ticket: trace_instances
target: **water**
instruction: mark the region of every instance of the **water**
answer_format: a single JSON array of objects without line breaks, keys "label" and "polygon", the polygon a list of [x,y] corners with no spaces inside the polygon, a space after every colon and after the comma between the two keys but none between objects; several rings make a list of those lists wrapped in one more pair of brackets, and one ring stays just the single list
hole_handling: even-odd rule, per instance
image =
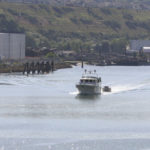
[{"label": "water", "polygon": [[4,74],[0,75],[0,150],[50,150],[100,150],[150,150],[150,79],[150,66],[130,67],[122,67],[117,66],[105,67],[87,66],[84,68],[94,70],[95,68],[102,79],[102,86],[109,85],[112,89],[112,93],[103,93],[98,96],[79,96],[75,85],[79,80],[83,71],[79,66],[69,69],[62,69],[50,74],[43,75],[25,76],[18,74]]}]

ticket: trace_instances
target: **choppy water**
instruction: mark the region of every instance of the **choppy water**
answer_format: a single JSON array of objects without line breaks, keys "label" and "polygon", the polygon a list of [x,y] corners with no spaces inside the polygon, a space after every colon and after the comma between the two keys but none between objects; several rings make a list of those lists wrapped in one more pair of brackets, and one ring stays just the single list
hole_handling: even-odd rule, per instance
[{"label": "choppy water", "polygon": [[150,150],[150,67],[146,66],[136,67],[119,67],[117,66],[105,67],[87,66],[84,68],[93,70],[96,69],[98,74],[102,77],[102,86],[107,85],[111,86],[113,92],[109,93],[103,93],[98,96],[87,97],[79,96],[75,85],[81,77],[83,71],[79,66],[71,69],[62,69],[50,74],[44,75],[24,76],[20,74],[4,74],[0,75],[0,150],[49,150],[47,149],[56,150],[113,150]]}]

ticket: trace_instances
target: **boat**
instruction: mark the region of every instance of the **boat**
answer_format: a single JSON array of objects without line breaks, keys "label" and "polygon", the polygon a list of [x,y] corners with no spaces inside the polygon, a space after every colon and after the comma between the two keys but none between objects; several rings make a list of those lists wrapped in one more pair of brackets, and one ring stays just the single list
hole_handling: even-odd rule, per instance
[{"label": "boat", "polygon": [[108,86],[104,86],[103,88],[103,92],[111,92],[111,88]]},{"label": "boat", "polygon": [[92,71],[88,71],[86,69],[82,76],[79,82],[79,83],[76,84],[76,86],[79,92],[79,94],[85,95],[89,94],[87,95],[100,94],[101,92],[101,78],[99,77],[98,76],[96,72],[96,70]]}]

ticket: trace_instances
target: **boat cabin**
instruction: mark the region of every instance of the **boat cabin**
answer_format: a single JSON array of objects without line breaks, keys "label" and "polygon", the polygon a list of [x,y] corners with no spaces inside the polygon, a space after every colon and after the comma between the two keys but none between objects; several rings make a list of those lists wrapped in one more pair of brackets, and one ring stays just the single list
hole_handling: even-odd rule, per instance
[{"label": "boat cabin", "polygon": [[76,88],[77,87],[80,94],[100,94],[101,92],[101,83],[100,85],[101,81],[101,78],[97,76],[99,75],[97,75],[95,70],[94,72],[88,71],[87,73],[86,69],[85,72],[82,76],[79,82],[79,83],[76,84]]},{"label": "boat cabin", "polygon": [[80,79],[80,81],[81,85],[83,83],[88,83],[93,84],[98,83],[102,80],[99,78],[84,78]]}]

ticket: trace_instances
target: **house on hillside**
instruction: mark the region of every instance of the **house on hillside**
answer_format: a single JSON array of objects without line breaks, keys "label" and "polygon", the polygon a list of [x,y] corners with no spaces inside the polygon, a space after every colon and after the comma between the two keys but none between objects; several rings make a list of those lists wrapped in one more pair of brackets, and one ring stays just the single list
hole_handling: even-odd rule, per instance
[{"label": "house on hillside", "polygon": [[143,54],[147,54],[147,50],[148,52],[150,49],[149,50],[150,46],[150,40],[131,40],[128,47],[126,51],[126,53],[130,55],[131,54],[137,54],[142,53]]},{"label": "house on hillside", "polygon": [[141,51],[141,53],[146,55],[146,57],[147,55],[149,59],[150,57],[150,47],[143,47]]}]

